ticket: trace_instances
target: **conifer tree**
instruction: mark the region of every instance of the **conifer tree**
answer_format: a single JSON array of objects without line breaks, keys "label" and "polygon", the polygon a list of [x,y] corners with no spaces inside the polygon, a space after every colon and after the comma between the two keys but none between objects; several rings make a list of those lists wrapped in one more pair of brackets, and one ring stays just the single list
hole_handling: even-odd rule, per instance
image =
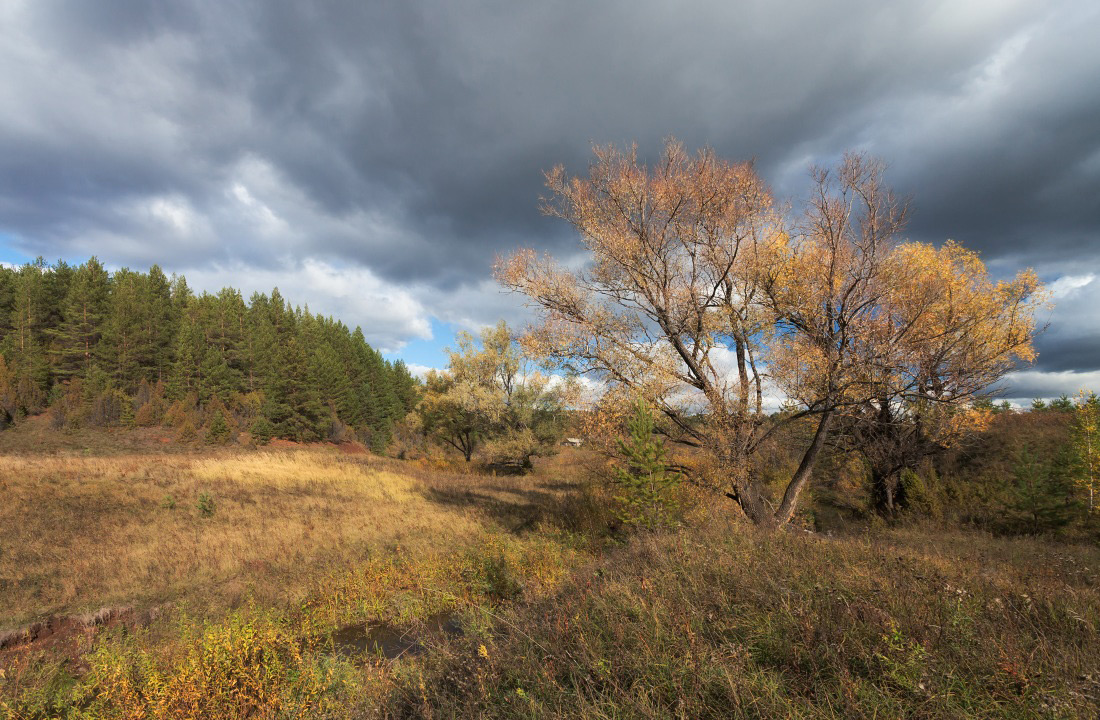
[{"label": "conifer tree", "polygon": [[273,425],[278,436],[301,441],[313,441],[321,438],[324,413],[316,384],[311,377],[307,359],[298,339],[294,333],[288,331],[280,345],[277,357],[281,371],[270,375],[265,392],[264,414]]},{"label": "conifer tree", "polygon": [[260,359],[262,351],[273,346],[273,329],[267,316],[268,297],[261,293],[252,293],[243,321],[245,326],[244,341],[242,345],[243,378],[247,392],[255,392],[263,386]]},{"label": "conifer tree", "polygon": [[175,317],[180,317],[193,295],[186,281],[186,277],[174,275],[170,281],[170,289],[171,301]]},{"label": "conifer tree", "polygon": [[247,322],[249,327],[248,344],[249,371],[247,379],[247,387],[250,392],[260,390],[266,387],[268,374],[272,366],[273,357],[277,342],[276,320],[272,302],[266,294],[254,293],[250,299]]},{"label": "conifer tree", "polygon": [[214,413],[208,428],[206,438],[207,442],[213,444],[225,444],[230,439],[231,433],[223,411],[218,408]]},{"label": "conifer tree", "polygon": [[143,335],[148,345],[142,354],[142,367],[145,379],[162,381],[167,380],[172,368],[172,352],[179,320],[179,315],[173,302],[171,281],[166,277],[159,266],[154,265],[150,268],[144,287],[143,304],[145,308],[144,316],[145,328]]},{"label": "conifer tree", "polygon": [[122,268],[113,275],[110,287],[108,319],[104,329],[100,359],[104,367],[123,389],[132,390],[136,388],[141,376],[141,367],[144,325],[142,316],[143,276],[126,268]]},{"label": "conifer tree", "polygon": [[217,397],[223,404],[229,402],[234,393],[238,392],[240,388],[240,379],[239,372],[230,367],[223,352],[215,346],[211,345],[206,348],[199,370],[197,388],[200,402],[204,404]]},{"label": "conifer tree", "polygon": [[202,345],[202,334],[197,322],[197,312],[189,301],[183,312],[178,324],[174,345],[172,370],[168,386],[170,397],[177,400],[192,392],[198,392],[200,373],[199,364],[204,355],[200,354]]},{"label": "conifer tree", "polygon": [[234,370],[234,374],[243,377],[245,364],[244,341],[246,307],[239,291],[232,288],[223,288],[215,297],[213,303],[213,326],[211,330],[211,342],[218,348],[228,365]]},{"label": "conifer tree", "polygon": [[1029,534],[1038,534],[1056,531],[1069,523],[1074,511],[1071,486],[1067,480],[1065,470],[1067,463],[1064,458],[1041,458],[1026,444],[1018,449],[1015,460],[1013,481],[1009,488],[1008,498],[1002,523],[1012,530]]},{"label": "conifer tree", "polygon": [[9,324],[11,329],[8,342],[15,353],[22,354],[29,351],[36,341],[36,334],[41,325],[43,292],[42,266],[29,264],[22,267],[16,276],[13,291],[12,309]]},{"label": "conifer tree", "polygon": [[16,292],[16,286],[18,278],[17,270],[0,264],[0,338],[7,338],[10,332]]},{"label": "conifer tree", "polygon": [[14,374],[8,367],[3,355],[0,353],[0,430],[5,428],[14,421],[19,410],[18,399],[16,395],[16,379]]},{"label": "conifer tree", "polygon": [[86,372],[94,357],[101,338],[106,317],[110,282],[109,275],[97,258],[93,257],[74,271],[64,303],[60,324],[53,332],[55,344],[55,372],[59,379],[66,379]]},{"label": "conifer tree", "polygon": [[311,375],[317,379],[317,388],[320,399],[331,415],[343,419],[350,424],[355,423],[355,414],[352,408],[352,391],[348,375],[337,351],[327,341],[321,341],[311,356]]},{"label": "conifer tree", "polygon": [[41,292],[42,312],[40,320],[41,324],[42,340],[45,345],[51,330],[57,328],[62,322],[65,307],[65,303],[76,269],[61,259],[51,266],[40,257],[36,262],[42,269],[42,285]]},{"label": "conifer tree", "polygon": [[374,434],[383,434],[388,421],[385,407],[385,388],[383,380],[384,368],[383,360],[377,352],[365,344],[357,347],[359,371],[360,378],[358,387],[360,403],[363,408],[364,422],[367,428]]},{"label": "conifer tree", "polygon": [[47,313],[45,306],[46,297],[44,276],[49,270],[40,257],[35,263],[24,265],[14,276],[12,306],[7,337],[0,344],[0,351],[5,354],[12,377],[16,403],[19,413],[34,413],[42,409],[49,378],[49,363],[42,343]]},{"label": "conifer tree", "polygon": [[672,524],[678,505],[675,492],[683,478],[677,473],[669,470],[667,456],[663,441],[655,434],[656,426],[652,412],[643,399],[637,399],[634,411],[627,424],[628,438],[618,440],[618,450],[623,462],[615,471],[615,482],[623,490],[617,499],[620,504],[620,517],[625,523],[639,525],[651,529]]}]

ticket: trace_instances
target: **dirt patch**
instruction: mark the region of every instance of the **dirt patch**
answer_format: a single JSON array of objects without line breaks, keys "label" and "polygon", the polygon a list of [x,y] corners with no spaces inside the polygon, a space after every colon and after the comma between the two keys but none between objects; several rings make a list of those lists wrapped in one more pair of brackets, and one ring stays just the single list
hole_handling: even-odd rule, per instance
[{"label": "dirt patch", "polygon": [[82,657],[91,647],[94,636],[103,628],[125,627],[132,629],[146,626],[161,614],[162,608],[156,607],[138,612],[131,606],[118,607],[104,607],[92,612],[75,615],[51,617],[24,627],[0,632],[0,668],[29,653],[46,651],[71,663],[78,663]]},{"label": "dirt patch", "polygon": [[405,627],[385,623],[374,625],[368,625],[360,623],[339,628],[331,636],[333,654],[361,660],[371,657],[381,657],[392,660],[405,656],[419,655],[427,650],[427,642],[447,636],[456,636],[464,633],[456,613],[443,612],[429,617],[417,624]]},{"label": "dirt patch", "polygon": [[338,444],[337,447],[341,453],[351,455],[365,455],[369,454],[368,450],[363,444],[356,441],[349,441]]}]

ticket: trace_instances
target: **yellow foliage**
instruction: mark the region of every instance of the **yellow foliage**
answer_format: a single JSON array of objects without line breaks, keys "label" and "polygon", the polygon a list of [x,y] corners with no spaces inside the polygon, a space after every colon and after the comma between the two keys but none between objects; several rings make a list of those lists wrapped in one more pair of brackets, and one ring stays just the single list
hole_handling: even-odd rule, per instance
[{"label": "yellow foliage", "polygon": [[[704,465],[727,468],[727,486],[757,522],[787,521],[829,428],[830,417],[891,405],[938,418],[947,438],[982,419],[963,410],[975,395],[1019,364],[1033,361],[1034,314],[1047,300],[1035,273],[1027,269],[1011,281],[993,282],[977,255],[950,241],[940,247],[900,241],[908,207],[882,185],[883,165],[861,154],[849,154],[835,171],[813,169],[814,190],[798,215],[781,214],[751,165],[725,162],[707,148],[692,156],[671,139],[654,168],[639,164],[636,148],[597,147],[587,177],[567,177],[560,165],[545,176],[552,194],[543,211],[572,223],[590,254],[590,263],[575,271],[525,249],[495,264],[498,281],[532,300],[541,318],[522,340],[528,351],[552,363],[589,373],[660,410],[669,437],[697,449]],[[818,429],[775,514],[768,510],[758,483],[746,469],[774,426],[806,414],[819,416]],[[778,393],[797,411],[771,416],[763,404],[767,393]],[[597,427],[611,425],[622,396],[611,392],[606,413],[591,418]]]}]

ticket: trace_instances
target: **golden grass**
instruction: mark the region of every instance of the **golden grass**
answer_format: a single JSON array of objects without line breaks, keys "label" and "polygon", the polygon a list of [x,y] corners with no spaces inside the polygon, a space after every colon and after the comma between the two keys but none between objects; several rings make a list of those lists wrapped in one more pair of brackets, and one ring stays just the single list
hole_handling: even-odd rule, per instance
[{"label": "golden grass", "polygon": [[[0,616],[0,629],[52,614],[76,612],[103,605],[184,601],[211,613],[240,604],[247,597],[267,602],[295,601],[314,577],[380,550],[428,544],[459,544],[475,535],[481,523],[469,507],[430,500],[423,480],[401,473],[399,464],[343,455],[329,449],[301,449],[284,452],[228,453],[195,456],[163,455],[72,456],[68,457],[0,456]],[[205,518],[196,504],[204,492],[214,499],[214,515]]]},{"label": "golden grass", "polygon": [[230,482],[242,487],[256,487],[283,492],[315,492],[328,490],[354,493],[361,498],[389,502],[410,502],[414,497],[416,483],[412,478],[366,465],[362,462],[332,453],[292,451],[288,452],[264,452],[247,455],[202,459],[192,463],[191,471],[195,478],[204,481]]},{"label": "golden grass", "polygon": [[[93,635],[0,654],[0,714],[15,717],[649,717],[1091,717],[1100,696],[1100,547],[1004,538],[932,525],[880,528],[832,537],[755,531],[716,506],[675,531],[608,538],[607,498],[596,488],[578,486],[586,456],[572,452],[540,462],[532,476],[501,477],[311,448],[274,452],[24,459],[0,456],[0,492],[12,501],[0,507],[0,604],[17,619],[112,602],[177,600],[183,611],[166,614],[140,632],[94,631]],[[426,653],[394,661],[335,655],[328,639],[334,627],[384,623],[424,640]],[[459,618],[463,635],[431,635],[431,619],[442,613]],[[215,496],[214,517],[203,517],[194,504],[200,492]],[[170,493],[177,507],[161,506]]]}]

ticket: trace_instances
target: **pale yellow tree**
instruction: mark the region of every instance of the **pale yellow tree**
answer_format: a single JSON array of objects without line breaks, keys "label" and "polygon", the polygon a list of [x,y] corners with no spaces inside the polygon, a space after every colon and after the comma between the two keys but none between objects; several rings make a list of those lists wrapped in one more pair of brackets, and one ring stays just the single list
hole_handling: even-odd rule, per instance
[{"label": "pale yellow tree", "polygon": [[[957,311],[950,287],[934,292],[938,279],[950,286],[955,267],[911,261],[931,259],[916,246],[898,244],[906,207],[881,185],[881,167],[859,155],[848,156],[838,172],[814,171],[814,194],[794,221],[778,212],[768,190],[750,165],[726,162],[707,149],[692,156],[671,140],[654,169],[640,165],[635,149],[598,148],[587,178],[567,177],[560,167],[546,175],[552,193],[543,210],[572,223],[592,258],[581,270],[570,270],[527,250],[497,263],[498,280],[529,298],[541,318],[523,340],[533,354],[571,370],[596,375],[613,389],[609,396],[639,395],[662,413],[671,440],[694,448],[695,478],[736,500],[753,523],[780,526],[791,519],[836,417],[884,397],[891,401],[918,394],[936,403],[963,403],[968,396],[953,374],[994,380],[998,370],[1030,358],[1031,314],[1038,285],[1031,275],[1020,276],[1018,290],[993,297],[994,317],[1011,317],[1012,327],[964,350],[948,340],[967,336],[966,322],[978,313]],[[798,466],[778,498],[771,498],[752,460],[779,427],[809,417],[815,424]],[[770,386],[797,405],[794,413],[768,413],[763,397]],[[966,354],[985,353],[987,373],[972,372]],[[938,368],[938,378],[922,379]]]},{"label": "pale yellow tree", "polygon": [[1100,480],[1100,400],[1094,392],[1083,389],[1078,393],[1074,403],[1073,442],[1077,463],[1075,475],[1075,483],[1086,499],[1088,512],[1096,512],[1097,504],[1095,499],[1098,480]]},{"label": "pale yellow tree", "polygon": [[464,330],[456,335],[456,348],[446,350],[449,358],[448,368],[443,372],[431,372],[426,379],[424,393],[418,409],[423,428],[430,437],[461,452],[468,463],[480,446],[484,448],[489,460],[495,464],[529,468],[532,456],[548,453],[561,435],[564,408],[570,384],[565,382],[552,386],[551,379],[529,367],[506,324],[502,321],[495,326],[483,330],[478,339]]}]

